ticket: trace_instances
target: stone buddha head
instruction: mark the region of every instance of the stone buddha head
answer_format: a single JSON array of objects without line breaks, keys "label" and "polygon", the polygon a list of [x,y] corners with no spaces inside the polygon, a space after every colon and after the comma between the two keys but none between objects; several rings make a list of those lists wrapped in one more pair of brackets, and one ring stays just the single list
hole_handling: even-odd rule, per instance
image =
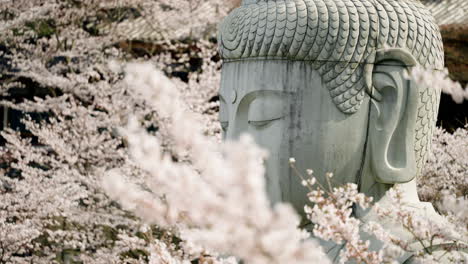
[{"label": "stone buddha head", "polygon": [[307,202],[306,190],[288,164],[289,157],[295,157],[298,169],[313,169],[315,177],[324,183],[327,171],[333,173],[332,184],[337,185],[353,182],[358,184],[360,191],[379,199],[387,189],[396,184],[402,185],[413,199],[417,199],[415,179],[423,166],[429,148],[438,110],[440,90],[433,87],[423,87],[405,77],[405,71],[417,65],[436,70],[443,68],[443,48],[439,31],[429,12],[416,0],[246,0],[225,19],[220,26],[219,43],[223,63],[220,93],[220,119],[225,139],[233,139],[245,132],[253,136],[258,144],[268,150],[270,154],[266,164],[267,192],[272,202],[286,201],[292,203],[300,213]]}]

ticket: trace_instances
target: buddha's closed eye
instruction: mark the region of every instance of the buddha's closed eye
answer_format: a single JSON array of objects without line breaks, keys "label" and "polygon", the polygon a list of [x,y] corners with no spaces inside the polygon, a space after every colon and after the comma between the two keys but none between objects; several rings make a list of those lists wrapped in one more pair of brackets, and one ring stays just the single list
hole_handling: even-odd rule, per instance
[{"label": "buddha's closed eye", "polygon": [[273,121],[280,119],[281,118],[277,118],[277,119],[261,121],[249,121],[249,125],[250,124],[258,128],[260,128],[264,127],[269,124]]},{"label": "buddha's closed eye", "polygon": [[[234,121],[236,126],[248,125],[255,129],[262,129],[267,128],[269,124],[284,117],[285,113],[285,101],[287,97],[285,93],[274,91],[255,91],[243,97],[239,104],[227,104],[221,95],[219,119],[222,130],[226,132],[231,125],[229,121]],[[231,111],[235,113],[235,116],[231,116]]]},{"label": "buddha's closed eye", "polygon": [[267,95],[263,96],[260,96],[253,100],[250,105],[248,115],[248,123],[256,128],[263,128],[274,121],[281,119],[285,113],[283,98],[279,96],[275,95]]}]

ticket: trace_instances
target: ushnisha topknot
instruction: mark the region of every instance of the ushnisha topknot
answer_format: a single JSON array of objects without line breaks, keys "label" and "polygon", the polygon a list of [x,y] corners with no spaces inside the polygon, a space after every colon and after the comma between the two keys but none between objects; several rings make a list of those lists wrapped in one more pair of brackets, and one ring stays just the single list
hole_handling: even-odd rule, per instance
[{"label": "ushnisha topknot", "polygon": [[321,75],[326,86],[329,90],[334,103],[344,113],[352,114],[358,110],[365,95],[365,79],[363,75],[365,64],[373,64],[375,59],[372,55],[377,50],[385,48],[402,48],[411,53],[420,65],[434,69],[442,69],[444,61],[443,54],[443,46],[439,30],[430,13],[418,0],[244,0],[242,5],[231,13],[221,24],[219,39],[221,56],[225,61],[250,59],[267,60],[291,60],[308,61]]}]

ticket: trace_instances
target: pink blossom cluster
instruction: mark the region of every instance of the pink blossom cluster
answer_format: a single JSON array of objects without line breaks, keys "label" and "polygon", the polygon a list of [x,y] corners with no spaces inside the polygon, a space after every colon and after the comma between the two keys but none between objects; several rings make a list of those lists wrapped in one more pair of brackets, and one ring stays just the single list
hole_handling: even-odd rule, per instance
[{"label": "pink blossom cluster", "polygon": [[[452,80],[449,77],[448,69],[446,67],[443,71],[433,70],[429,70],[419,66],[413,67],[406,77],[415,81],[420,85],[427,87],[434,87],[451,96],[453,100],[457,103],[463,103],[464,100],[468,100],[468,86],[464,88],[462,86],[460,83]],[[428,76],[432,76],[429,79]]]},{"label": "pink blossom cluster", "polygon": [[[0,28],[2,32],[0,39],[0,105],[4,116],[11,118],[10,112],[14,110],[47,116],[41,121],[24,114],[22,122],[28,134],[8,128],[9,119],[2,123],[1,137],[6,141],[5,146],[0,148],[0,161],[6,168],[0,167],[0,263],[51,263],[55,261],[82,261],[86,263],[136,263],[147,262],[149,257],[148,235],[140,239],[142,222],[108,197],[100,186],[103,171],[117,167],[134,180],[142,181],[144,174],[128,157],[127,143],[118,133],[117,128],[125,124],[130,113],[138,118],[140,125],[153,132],[158,129],[157,114],[143,101],[135,98],[122,81],[123,72],[108,66],[111,60],[139,60],[124,50],[116,48],[116,44],[123,39],[115,31],[94,35],[84,29],[91,19],[98,18],[98,22],[108,23],[105,19],[99,20],[104,12],[120,12],[126,8],[135,8],[151,23],[151,19],[142,9],[153,15],[163,12],[155,1],[3,1],[0,5]],[[214,43],[203,40],[195,40],[198,48],[195,56],[201,57],[203,70],[189,75],[190,83],[177,82],[177,89],[189,92],[183,92],[196,111],[212,113],[208,115],[199,115],[201,121],[214,136],[220,129],[210,128],[214,123],[213,103],[207,101],[216,94],[213,84],[219,76],[218,65],[210,59],[216,51]],[[14,91],[30,88],[49,91],[45,95],[17,100],[10,99]],[[168,73],[172,64],[181,62],[170,59],[165,61],[158,59],[167,55],[165,51],[149,59]],[[167,230],[161,230],[154,237],[164,242],[177,238]],[[190,1],[194,10],[200,4],[212,9],[216,1]],[[173,44],[166,38],[165,43],[167,49],[177,50],[184,44]],[[170,1],[169,7],[181,4],[187,6],[189,1]],[[151,225],[146,233],[156,232],[157,227]],[[151,5],[157,13],[151,13]],[[189,57],[181,63],[188,63]],[[180,11],[187,11],[181,6]],[[201,95],[195,99],[194,94]]]},{"label": "pink blossom cluster", "polygon": [[[299,217],[287,204],[271,206],[265,196],[261,158],[267,155],[249,139],[219,144],[220,127],[217,121],[218,103],[216,98],[220,77],[221,62],[217,58],[216,45],[212,42],[217,21],[237,3],[214,0],[176,0],[172,1],[126,0],[113,1],[81,0],[76,1],[0,0],[0,103],[2,109],[45,114],[46,118],[39,121],[25,114],[22,123],[29,134],[2,127],[1,136],[7,142],[0,149],[0,162],[8,166],[0,169],[0,263],[171,263],[328,263],[320,248],[307,232],[298,229]],[[424,241],[431,236],[450,240],[455,233],[463,239],[467,231],[467,128],[462,128],[450,133],[438,128],[433,139],[433,151],[418,182],[421,199],[432,202],[454,225],[428,227],[427,218],[415,217],[400,204],[395,193],[394,221],[403,223]],[[312,190],[309,195],[312,204],[306,209],[311,221],[316,222],[316,236],[346,244],[341,257],[366,263],[391,262],[397,256],[409,251],[420,254],[420,259],[436,262],[439,257],[409,248],[409,241],[387,233],[380,225],[369,223],[369,231],[385,243],[383,250],[375,251],[362,236],[360,222],[353,217],[353,206],[357,203],[367,208],[370,199],[357,192],[355,186],[351,184],[335,189]],[[459,102],[467,95],[454,83],[445,84],[446,77],[440,74],[431,79],[427,73],[415,71],[416,79],[432,85],[439,82]],[[174,78],[169,80],[149,65],[131,64],[125,68],[120,61],[149,62],[171,77],[192,67],[194,59],[200,59],[200,68],[188,73],[187,82]],[[13,91],[32,87],[48,91],[47,95],[16,100],[10,99]],[[304,185],[315,186],[314,178],[304,179]],[[142,47],[147,50],[140,56],[134,54]],[[119,47],[127,41],[128,50]],[[95,27],[97,32],[90,32],[89,26]],[[181,40],[191,38],[190,44]],[[117,18],[112,21],[105,16]]]},{"label": "pink blossom cluster", "polygon": [[312,239],[305,239],[305,233],[297,228],[299,218],[290,205],[278,204],[272,208],[266,196],[263,176],[264,168],[262,162],[265,157],[265,152],[255,146],[250,138],[244,135],[239,142],[218,143],[214,140],[203,135],[201,127],[178,99],[178,93],[170,81],[148,64],[127,66],[126,82],[136,89],[148,99],[161,117],[167,120],[164,128],[172,141],[174,152],[189,156],[190,164],[174,162],[172,156],[164,152],[158,140],[140,129],[133,120],[123,132],[129,143],[131,157],[149,176],[140,188],[116,177],[120,172],[113,171],[105,178],[104,187],[113,198],[119,200],[125,208],[133,211],[145,221],[165,227],[177,226],[180,237],[193,246],[186,251],[206,250],[235,256],[249,263],[327,263],[328,259]]},{"label": "pink blossom cluster", "polygon": [[[418,260],[423,263],[464,263],[467,257],[466,253],[462,253],[467,249],[468,233],[466,227],[456,226],[466,220],[461,216],[449,218],[443,217],[454,213],[447,213],[443,216],[431,214],[426,210],[415,210],[414,206],[404,200],[404,191],[397,186],[391,189],[387,192],[388,201],[378,203],[373,206],[372,210],[376,212],[383,223],[389,223],[401,227],[403,233],[394,232],[393,234],[387,231],[374,222],[366,223],[366,230],[374,235],[379,239],[387,244],[386,247],[391,249],[401,255],[405,252],[409,252]],[[461,204],[459,202],[449,201],[456,208]],[[466,209],[461,210],[466,214]],[[465,199],[461,199],[462,204]]]},{"label": "pink blossom cluster", "polygon": [[[421,199],[434,203],[436,207],[441,200],[446,196],[461,197],[466,197],[468,190],[468,144],[467,140],[468,136],[468,127],[466,126],[463,128],[459,128],[452,133],[449,133],[441,128],[435,128],[432,143],[432,150],[429,154],[427,163],[423,170],[419,179],[418,189]],[[441,207],[439,210],[443,210]]]},{"label": "pink blossom cluster", "polygon": [[328,173],[326,178],[328,184],[327,188],[318,183],[314,177],[311,169],[307,170],[307,178],[302,175],[295,167],[295,160],[291,159],[290,164],[295,171],[302,180],[302,184],[309,189],[308,198],[312,205],[306,205],[304,209],[307,217],[313,224],[313,235],[327,241],[331,241],[337,244],[344,244],[343,248],[340,252],[340,263],[346,263],[349,259],[360,263],[375,264],[383,262],[382,254],[370,250],[370,241],[365,241],[360,238],[360,229],[361,221],[353,216],[353,206],[358,205],[365,209],[370,207],[372,201],[372,197],[367,197],[363,194],[358,192],[356,184],[349,183],[343,186],[332,188],[330,180],[334,174]]},{"label": "pink blossom cluster", "polygon": [[[328,186],[324,187],[316,181],[311,170],[307,170],[308,177],[304,177],[295,167],[295,159],[290,159],[290,165],[302,180],[302,184],[309,189],[308,198],[312,205],[306,205],[304,209],[308,218],[312,224],[312,230],[314,235],[326,241],[331,241],[340,246],[339,263],[346,263],[352,261],[358,263],[400,263],[403,257],[411,256],[415,261],[423,263],[465,263],[467,256],[464,252],[467,247],[466,208],[466,200],[462,198],[454,199],[452,195],[445,198],[443,202],[450,203],[443,205],[446,211],[444,217],[436,214],[428,214],[423,210],[416,210],[413,204],[408,203],[404,197],[403,190],[397,186],[389,190],[386,195],[389,199],[383,199],[376,204],[372,204],[372,198],[358,192],[356,184],[347,184],[343,186],[332,188],[330,178],[334,175],[328,174]],[[378,218],[356,217],[355,206],[359,206],[363,209],[368,209],[369,214],[376,213]],[[332,246],[329,250],[334,250]],[[374,219],[370,221],[366,219]]]}]

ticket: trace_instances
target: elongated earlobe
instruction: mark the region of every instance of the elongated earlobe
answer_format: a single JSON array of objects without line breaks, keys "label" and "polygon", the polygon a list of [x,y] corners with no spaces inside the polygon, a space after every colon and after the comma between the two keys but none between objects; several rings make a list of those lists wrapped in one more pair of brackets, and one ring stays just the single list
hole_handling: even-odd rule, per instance
[{"label": "elongated earlobe", "polygon": [[378,59],[374,67],[372,77],[372,84],[373,94],[371,102],[369,125],[369,152],[372,171],[378,182],[388,184],[403,183],[411,181],[416,176],[417,170],[415,155],[415,127],[417,115],[419,97],[418,86],[413,81],[407,80],[404,76],[408,62],[405,52],[397,50]]}]

